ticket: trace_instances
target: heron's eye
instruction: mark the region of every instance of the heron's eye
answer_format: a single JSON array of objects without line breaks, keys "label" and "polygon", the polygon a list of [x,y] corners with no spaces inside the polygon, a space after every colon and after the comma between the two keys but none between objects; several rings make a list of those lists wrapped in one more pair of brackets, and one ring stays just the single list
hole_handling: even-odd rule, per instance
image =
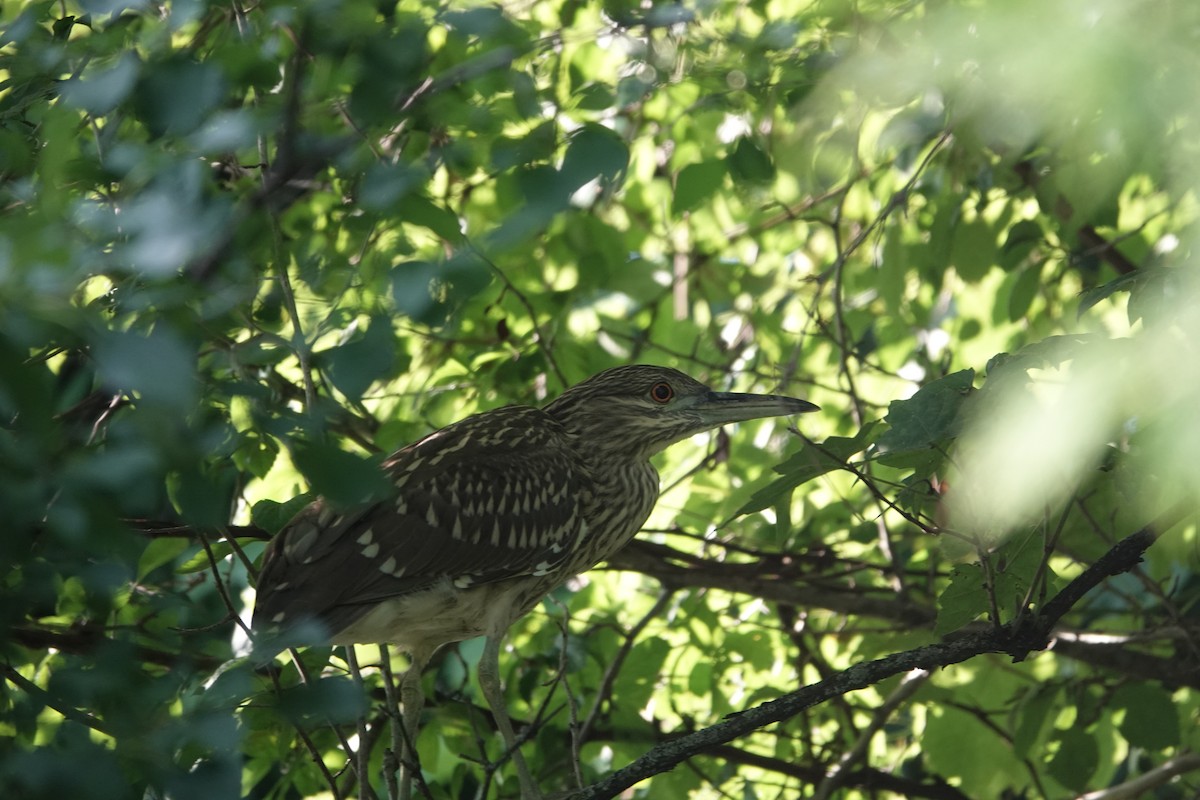
[{"label": "heron's eye", "polygon": [[660,404],[665,404],[673,398],[675,393],[673,388],[669,383],[663,382],[658,382],[650,389],[650,396],[653,401]]}]

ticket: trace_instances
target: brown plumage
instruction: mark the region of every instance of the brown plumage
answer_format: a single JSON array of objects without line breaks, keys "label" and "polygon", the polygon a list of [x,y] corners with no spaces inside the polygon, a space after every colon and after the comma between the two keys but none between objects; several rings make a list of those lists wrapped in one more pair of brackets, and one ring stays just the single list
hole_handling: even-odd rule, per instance
[{"label": "brown plumage", "polygon": [[[496,668],[499,639],[506,629],[563,581],[609,557],[637,533],[658,500],[658,475],[648,458],[677,441],[726,423],[817,410],[811,403],[789,397],[715,392],[675,369],[633,365],[607,370],[573,387],[543,409],[513,406],[478,414],[440,430],[392,455],[383,465],[396,489],[393,497],[361,508],[335,511],[319,500],[300,513],[270,544],[259,578],[253,627],[262,630],[315,621],[331,644],[389,642],[411,653],[414,665],[405,681],[405,722],[411,733],[420,707],[419,684],[412,678],[440,645],[481,635],[489,637],[479,676],[510,749],[514,740],[500,697]],[[538,796],[518,751],[513,750],[526,798]]]}]

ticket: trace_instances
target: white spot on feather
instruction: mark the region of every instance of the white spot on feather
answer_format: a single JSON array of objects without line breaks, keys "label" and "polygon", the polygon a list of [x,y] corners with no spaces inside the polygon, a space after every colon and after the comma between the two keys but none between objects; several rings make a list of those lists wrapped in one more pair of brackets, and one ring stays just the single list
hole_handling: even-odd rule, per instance
[{"label": "white spot on feather", "polygon": [[391,574],[396,566],[396,561],[394,557],[390,557],[378,567],[379,569],[386,574]]}]

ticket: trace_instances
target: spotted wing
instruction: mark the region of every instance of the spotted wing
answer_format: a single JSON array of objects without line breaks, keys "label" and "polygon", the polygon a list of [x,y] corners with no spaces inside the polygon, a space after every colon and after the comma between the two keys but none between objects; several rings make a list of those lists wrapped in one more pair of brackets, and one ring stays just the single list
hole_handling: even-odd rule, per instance
[{"label": "spotted wing", "polygon": [[339,513],[319,501],[302,511],[273,541],[260,576],[254,623],[258,628],[288,624],[304,618],[318,620],[332,633],[341,631],[381,601],[426,589],[448,578],[460,587],[552,572],[569,557],[581,528],[580,505],[587,486],[566,446],[567,435],[555,421],[534,408],[510,407],[471,417],[394,454],[384,465],[397,490],[390,500]]}]

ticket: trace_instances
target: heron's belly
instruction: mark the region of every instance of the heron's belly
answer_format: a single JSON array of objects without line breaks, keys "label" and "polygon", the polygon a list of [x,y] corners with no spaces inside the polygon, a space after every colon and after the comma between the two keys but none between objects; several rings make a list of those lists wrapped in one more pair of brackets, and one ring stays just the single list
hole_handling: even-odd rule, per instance
[{"label": "heron's belly", "polygon": [[500,634],[538,602],[553,586],[546,587],[543,579],[524,579],[485,584],[467,589],[457,588],[448,578],[428,590],[383,601],[331,639],[332,644],[390,643],[409,651],[430,654],[441,645],[489,634]]}]

